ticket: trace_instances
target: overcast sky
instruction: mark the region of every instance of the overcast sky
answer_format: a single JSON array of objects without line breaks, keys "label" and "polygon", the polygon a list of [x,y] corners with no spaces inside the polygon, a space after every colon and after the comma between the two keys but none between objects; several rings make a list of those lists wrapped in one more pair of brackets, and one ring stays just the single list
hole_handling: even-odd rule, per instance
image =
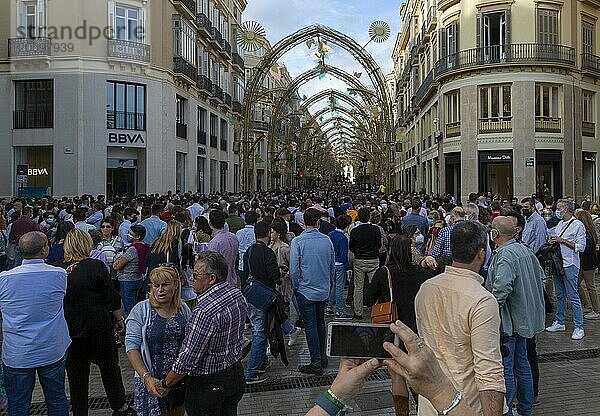
[{"label": "overcast sky", "polygon": [[[318,23],[331,27],[351,37],[360,45],[365,45],[369,39],[369,28],[372,22],[382,19],[391,26],[391,34],[386,42],[379,44],[373,42],[368,45],[366,50],[370,53],[381,68],[384,75],[390,73],[393,67],[391,56],[396,36],[400,26],[399,9],[402,1],[398,0],[248,0],[248,5],[243,14],[243,21],[255,20],[264,27],[269,41],[274,45],[285,37],[304,27]],[[283,56],[279,61],[284,63],[293,77],[316,66],[313,48],[310,52],[303,42]],[[364,68],[339,46],[331,45],[334,51],[326,63],[339,67],[350,73],[357,72],[364,73],[359,80],[366,85],[370,84]],[[318,91],[329,88],[342,88],[345,84],[329,75],[320,80],[316,79],[307,83],[300,91],[301,94],[311,95]]]}]

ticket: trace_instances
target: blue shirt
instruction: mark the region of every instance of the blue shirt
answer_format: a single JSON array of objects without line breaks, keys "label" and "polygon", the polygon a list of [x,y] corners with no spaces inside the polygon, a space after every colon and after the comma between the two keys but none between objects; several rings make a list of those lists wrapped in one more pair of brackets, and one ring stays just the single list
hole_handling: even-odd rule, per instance
[{"label": "blue shirt", "polygon": [[522,242],[534,252],[532,253],[537,253],[540,247],[547,242],[548,236],[548,232],[546,222],[538,212],[533,212],[526,220],[525,227],[522,236]]},{"label": "blue shirt", "polygon": [[152,216],[142,221],[140,225],[144,226],[146,231],[146,235],[143,240],[146,244],[151,245],[153,241],[157,238],[162,235],[166,228],[166,222],[162,221],[158,216],[152,214]]},{"label": "blue shirt", "polygon": [[290,268],[289,272],[293,290],[299,292],[307,299],[311,301],[324,301],[329,297],[330,282],[335,274],[335,254],[333,245],[329,237],[321,233],[315,228],[311,228],[304,231],[297,237],[292,240],[290,248]]},{"label": "blue shirt", "polygon": [[55,363],[64,356],[71,341],[64,313],[63,304],[67,283],[67,275],[64,269],[48,265],[41,259],[24,259],[22,265],[0,274],[0,310],[3,319],[2,328],[3,333],[2,358],[5,365],[12,368],[35,368]]},{"label": "blue shirt", "polygon": [[238,251],[239,255],[238,264],[238,270],[243,270],[243,258],[245,253],[251,245],[255,243],[254,225],[245,225],[244,229],[238,230],[235,234],[238,240]]},{"label": "blue shirt", "polygon": [[348,239],[342,230],[336,229],[328,234],[328,235],[331,240],[334,247],[335,255],[335,263],[344,265],[345,271],[351,270],[349,263],[348,255],[349,247]]},{"label": "blue shirt", "polygon": [[122,240],[123,242],[127,244],[128,242],[127,236],[132,224],[129,220],[125,219],[120,225],[118,230],[119,236]]},{"label": "blue shirt", "polygon": [[103,216],[102,211],[96,211],[87,218],[86,221],[88,224],[92,225],[97,229],[95,230],[100,230],[101,223],[104,217]]}]

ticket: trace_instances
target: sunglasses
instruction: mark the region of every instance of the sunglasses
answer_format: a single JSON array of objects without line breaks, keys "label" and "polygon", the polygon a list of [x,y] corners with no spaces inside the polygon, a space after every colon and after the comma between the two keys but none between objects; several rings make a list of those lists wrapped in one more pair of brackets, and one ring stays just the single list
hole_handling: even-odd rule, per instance
[{"label": "sunglasses", "polygon": [[100,229],[101,228],[112,228],[112,226],[110,225],[101,225]]}]

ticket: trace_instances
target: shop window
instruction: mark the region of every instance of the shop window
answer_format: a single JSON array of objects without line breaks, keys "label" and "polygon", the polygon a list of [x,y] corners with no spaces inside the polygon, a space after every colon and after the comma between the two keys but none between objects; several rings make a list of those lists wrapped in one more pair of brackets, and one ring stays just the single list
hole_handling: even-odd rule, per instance
[{"label": "shop window", "polygon": [[107,91],[106,95],[107,125],[107,129],[138,130],[146,130],[146,86],[144,85],[112,81],[108,81],[106,85]]},{"label": "shop window", "polygon": [[13,128],[18,129],[41,128],[53,128],[53,100],[54,96],[53,87],[53,80],[28,80],[26,81],[15,81],[15,105],[13,121]]}]

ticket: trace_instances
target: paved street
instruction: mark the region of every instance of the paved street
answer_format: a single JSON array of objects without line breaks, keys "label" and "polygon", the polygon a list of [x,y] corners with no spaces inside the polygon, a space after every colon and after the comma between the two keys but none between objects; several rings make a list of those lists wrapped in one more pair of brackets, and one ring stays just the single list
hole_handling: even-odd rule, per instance
[{"label": "paved street", "polygon": [[[538,350],[540,357],[541,386],[540,391],[541,404],[535,408],[535,415],[557,416],[562,415],[600,415],[600,378],[600,321],[586,321],[586,337],[580,341],[571,341],[572,324],[567,324],[567,332],[554,334],[544,333],[538,336]],[[286,369],[277,359],[269,372],[270,378],[265,384],[251,387],[244,397],[239,408],[239,415],[267,416],[284,415],[302,415],[311,407],[315,397],[330,383],[336,372],[337,362],[330,360],[330,367],[323,377],[307,377],[297,371],[298,363],[308,363],[308,352],[303,334],[296,345],[289,349],[290,366]],[[383,370],[375,375],[376,380],[369,381],[363,391],[351,405],[355,414],[368,415],[393,415],[389,381]],[[93,366],[90,390],[90,415],[109,415],[110,413],[97,368]],[[129,365],[123,350],[121,350],[121,366],[127,393],[131,395],[133,386],[132,379],[133,371]],[[43,407],[38,405],[43,399],[40,387],[36,386],[34,394],[34,414],[44,414]]]}]

